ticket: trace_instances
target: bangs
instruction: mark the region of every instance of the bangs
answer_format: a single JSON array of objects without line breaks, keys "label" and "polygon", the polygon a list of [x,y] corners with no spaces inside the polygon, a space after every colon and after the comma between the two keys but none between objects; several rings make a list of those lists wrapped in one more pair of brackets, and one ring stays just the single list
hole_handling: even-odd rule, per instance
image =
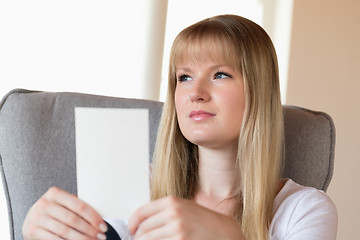
[{"label": "bangs", "polygon": [[173,60],[171,61],[174,65],[174,67],[184,63],[195,63],[200,61],[209,60],[230,66],[242,72],[241,66],[240,53],[236,47],[238,44],[232,39],[231,34],[225,30],[221,23],[205,20],[186,29],[175,39],[172,51]]}]

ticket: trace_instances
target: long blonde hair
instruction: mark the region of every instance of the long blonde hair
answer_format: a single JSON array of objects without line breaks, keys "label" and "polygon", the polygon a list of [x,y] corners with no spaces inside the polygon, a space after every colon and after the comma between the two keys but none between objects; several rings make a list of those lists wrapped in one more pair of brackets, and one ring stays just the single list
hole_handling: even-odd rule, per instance
[{"label": "long blonde hair", "polygon": [[206,19],[185,29],[178,35],[173,44],[170,59],[167,99],[164,106],[152,163],[151,194],[153,200],[167,196],[175,196],[192,199],[198,183],[198,164],[197,147],[184,138],[179,128],[175,109],[174,96],[176,85],[176,64],[185,60],[195,61],[205,55],[220,58],[234,66],[242,73],[244,81],[245,107],[241,129],[239,137],[237,165],[238,171],[238,178],[234,187],[237,203],[233,210],[233,217],[240,224],[247,239],[267,239],[269,226],[273,216],[273,202],[278,190],[282,164],[283,140],[283,120],[279,86],[277,58],[271,39],[262,28],[250,20],[234,15],[223,15]]}]

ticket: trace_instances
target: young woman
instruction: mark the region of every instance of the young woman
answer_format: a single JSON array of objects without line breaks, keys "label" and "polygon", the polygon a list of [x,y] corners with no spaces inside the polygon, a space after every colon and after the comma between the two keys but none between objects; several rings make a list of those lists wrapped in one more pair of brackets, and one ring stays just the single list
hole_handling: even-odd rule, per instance
[{"label": "young woman", "polygon": [[[260,26],[242,17],[231,15],[224,15],[206,19],[187,28],[178,35],[173,44],[170,61],[168,94],[164,107],[152,164],[151,185],[152,201],[135,212],[129,221],[129,230],[134,239],[315,239],[336,239],[337,211],[331,200],[322,192],[315,189],[301,186],[288,179],[280,179],[281,173],[283,146],[283,121],[280,97],[276,54],[270,38]],[[52,188],[31,208],[24,222],[23,231],[25,239],[103,239],[106,226],[100,216],[89,206],[77,198],[57,188]],[[113,227],[121,232],[122,224]]]}]

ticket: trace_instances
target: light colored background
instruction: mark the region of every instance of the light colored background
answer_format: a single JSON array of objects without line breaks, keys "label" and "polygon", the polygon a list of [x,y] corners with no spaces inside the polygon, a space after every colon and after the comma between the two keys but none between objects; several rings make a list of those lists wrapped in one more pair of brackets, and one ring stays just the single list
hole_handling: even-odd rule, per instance
[{"label": "light colored background", "polygon": [[360,220],[360,189],[359,185],[360,159],[359,155],[360,145],[360,56],[360,0],[294,0],[294,6],[287,94],[287,103],[306,107],[327,112],[331,115],[335,123],[337,136],[336,140],[335,167],[334,175],[328,190],[328,193],[337,206],[339,217],[338,239],[342,240],[349,239],[359,239]]},{"label": "light colored background", "polygon": [[[208,10],[211,15],[229,12],[245,16],[259,23],[268,31],[274,42],[279,56],[283,103],[297,105],[327,112],[333,117],[337,130],[337,135],[334,177],[330,185],[328,193],[337,206],[339,214],[338,239],[358,239],[360,208],[360,192],[359,183],[360,159],[356,150],[360,149],[360,78],[358,72],[360,68],[360,2],[356,0],[214,0],[198,0],[196,6],[189,1],[168,0],[169,10],[167,17],[167,23],[173,22],[176,26],[167,26],[165,40],[162,36],[164,32],[167,7],[167,0],[140,0],[124,4],[114,1],[75,0],[71,1],[40,0],[28,1],[22,0],[4,1],[0,2],[0,97],[15,87],[55,91],[74,91],[117,96],[154,99],[159,98],[163,101],[165,83],[158,80],[166,78],[166,68],[161,74],[161,65],[167,66],[168,45],[172,38],[169,29],[181,29],[185,23],[194,21]],[[0,239],[8,239],[7,224],[3,195],[0,193]],[[162,46],[165,45],[163,64],[162,57]],[[176,8],[177,2],[181,2],[182,9]]]}]

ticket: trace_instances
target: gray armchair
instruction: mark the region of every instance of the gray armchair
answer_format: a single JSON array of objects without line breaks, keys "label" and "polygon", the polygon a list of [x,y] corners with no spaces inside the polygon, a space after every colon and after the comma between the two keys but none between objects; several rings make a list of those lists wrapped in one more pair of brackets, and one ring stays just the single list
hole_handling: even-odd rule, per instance
[{"label": "gray armchair", "polygon": [[[77,93],[60,93],[31,91],[20,89],[15,89],[5,96],[0,104],[0,169],[7,201],[11,240],[19,240],[23,239],[21,231],[23,221],[28,210],[35,201],[46,192],[50,186],[57,186],[75,194],[77,193],[75,155],[75,132],[74,107],[134,108],[149,108],[150,144],[150,157],[154,148],[157,130],[162,108],[162,102],[133,99],[118,98]],[[334,162],[335,130],[332,119],[326,114],[292,106],[283,106],[285,121],[285,163],[283,176],[288,177],[301,184],[314,187],[326,191],[332,177]]]}]

